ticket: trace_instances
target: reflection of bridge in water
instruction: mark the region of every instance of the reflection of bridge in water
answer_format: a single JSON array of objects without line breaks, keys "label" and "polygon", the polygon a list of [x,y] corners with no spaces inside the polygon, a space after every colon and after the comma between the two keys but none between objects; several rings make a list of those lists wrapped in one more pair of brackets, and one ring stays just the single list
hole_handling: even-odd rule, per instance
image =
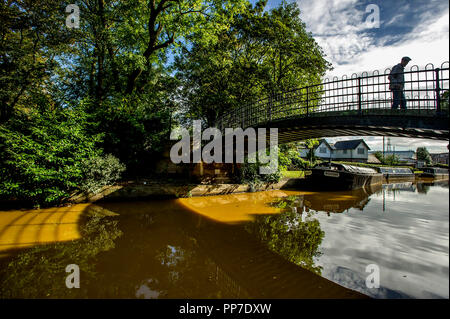
[{"label": "reflection of bridge in water", "polygon": [[217,121],[216,126],[220,129],[240,127],[244,128],[253,127],[278,128],[280,142],[283,143],[310,138],[355,135],[368,136],[382,135],[387,136],[426,138],[448,140],[449,128],[448,96],[449,84],[449,62],[443,62],[439,69],[430,63],[422,69],[414,65],[405,74],[405,94],[407,101],[407,110],[391,110],[392,98],[387,77],[391,69],[386,69],[383,74],[376,70],[371,74],[364,72],[360,75],[354,74],[350,77],[328,79],[321,83],[284,92],[235,109],[224,115]]}]

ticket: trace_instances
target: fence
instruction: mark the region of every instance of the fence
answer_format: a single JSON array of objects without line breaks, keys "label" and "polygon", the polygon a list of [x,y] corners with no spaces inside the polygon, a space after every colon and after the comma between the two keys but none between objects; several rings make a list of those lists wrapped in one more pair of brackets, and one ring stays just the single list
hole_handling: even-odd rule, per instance
[{"label": "fence", "polygon": [[[254,103],[242,106],[227,113],[217,121],[216,126],[223,131],[227,127],[254,127],[269,122],[292,117],[303,117],[328,115],[332,112],[337,112],[336,116],[353,113],[362,114],[376,113],[378,109],[391,109],[392,99],[392,93],[389,89],[389,83],[388,76],[391,70],[387,68],[382,75],[378,70],[371,73],[365,72],[359,75],[355,73],[349,77],[345,76],[341,78],[326,79],[320,84],[294,89],[259,100]],[[407,108],[417,115],[443,112],[448,114],[449,68],[449,61],[441,64],[439,68],[430,63],[421,69],[416,65],[410,67],[409,71],[404,71],[405,81],[404,91],[407,101]]]}]

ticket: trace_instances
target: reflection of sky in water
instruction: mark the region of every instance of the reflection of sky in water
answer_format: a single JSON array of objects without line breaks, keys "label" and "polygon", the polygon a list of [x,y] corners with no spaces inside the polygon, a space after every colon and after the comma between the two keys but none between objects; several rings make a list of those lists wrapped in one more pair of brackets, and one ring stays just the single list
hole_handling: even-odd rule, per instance
[{"label": "reflection of sky in water", "polygon": [[[321,228],[326,233],[319,250],[324,254],[316,259],[316,264],[323,267],[322,275],[329,279],[377,298],[399,298],[404,297],[427,298],[449,298],[449,211],[448,188],[434,186],[425,194],[409,190],[392,191],[387,189],[371,196],[370,201],[362,210],[352,208],[341,214],[330,214],[319,213],[314,216],[321,222]],[[369,274],[365,270],[368,264],[377,264],[380,269],[380,289],[366,288],[365,279]]]},{"label": "reflection of sky in water", "polygon": [[153,279],[148,279],[146,282],[142,283],[136,291],[136,296],[137,298],[150,299],[156,299],[160,296],[161,292],[156,290],[152,290],[149,286],[152,286],[153,283],[158,284],[158,281]]}]

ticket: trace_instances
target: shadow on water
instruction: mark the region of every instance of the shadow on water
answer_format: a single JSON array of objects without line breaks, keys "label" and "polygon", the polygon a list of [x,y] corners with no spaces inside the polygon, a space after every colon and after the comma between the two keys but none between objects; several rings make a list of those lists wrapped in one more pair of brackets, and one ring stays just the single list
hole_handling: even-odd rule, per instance
[{"label": "shadow on water", "polygon": [[[83,295],[85,289],[68,289],[65,284],[65,279],[68,274],[65,271],[66,266],[73,263],[78,264],[87,283],[95,278],[95,267],[93,262],[99,253],[114,248],[114,242],[122,234],[118,227],[118,223],[111,214],[98,212],[94,205],[79,205],[81,206],[46,209],[40,211],[24,211],[3,227],[0,233],[0,240],[8,242],[2,246],[2,259],[0,259],[0,298],[51,298],[60,297],[75,298]],[[4,216],[8,214],[13,215],[18,212],[0,212]]]},{"label": "shadow on water", "polygon": [[[288,211],[280,215],[272,215],[280,220],[264,220],[269,215],[260,215],[261,219],[254,223],[228,224],[215,221],[193,212],[177,200],[124,203],[104,203],[85,206],[78,222],[80,238],[70,241],[40,245],[18,251],[0,261],[0,298],[249,298],[360,298],[365,296],[359,293],[342,287],[303,268],[299,264],[316,272],[312,260],[323,234],[318,223],[312,221],[295,224],[297,217]],[[77,264],[81,271],[80,289],[68,289],[65,285],[66,274],[65,269],[68,264]],[[290,230],[283,228],[285,220],[290,222]],[[301,240],[301,244],[295,242]]]}]

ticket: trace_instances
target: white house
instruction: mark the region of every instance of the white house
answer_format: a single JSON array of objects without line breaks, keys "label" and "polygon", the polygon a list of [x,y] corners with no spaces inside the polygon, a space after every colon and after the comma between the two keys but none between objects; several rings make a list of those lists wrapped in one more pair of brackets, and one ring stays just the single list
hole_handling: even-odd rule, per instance
[{"label": "white house", "polygon": [[[331,157],[332,147],[325,139],[321,139],[320,141],[319,139],[319,144],[314,147],[314,153],[316,157],[327,158]],[[305,148],[301,148],[300,150],[299,148],[300,157],[305,158],[306,158],[309,151],[309,149]]]},{"label": "white house", "polygon": [[[318,145],[314,148],[314,152],[315,156],[325,160],[351,161],[354,162],[367,162],[368,158],[368,154],[370,149],[368,145],[361,139],[356,140],[340,141],[333,144],[329,144],[325,139],[321,139]],[[307,149],[300,149],[300,157],[306,158],[309,150]]]}]

